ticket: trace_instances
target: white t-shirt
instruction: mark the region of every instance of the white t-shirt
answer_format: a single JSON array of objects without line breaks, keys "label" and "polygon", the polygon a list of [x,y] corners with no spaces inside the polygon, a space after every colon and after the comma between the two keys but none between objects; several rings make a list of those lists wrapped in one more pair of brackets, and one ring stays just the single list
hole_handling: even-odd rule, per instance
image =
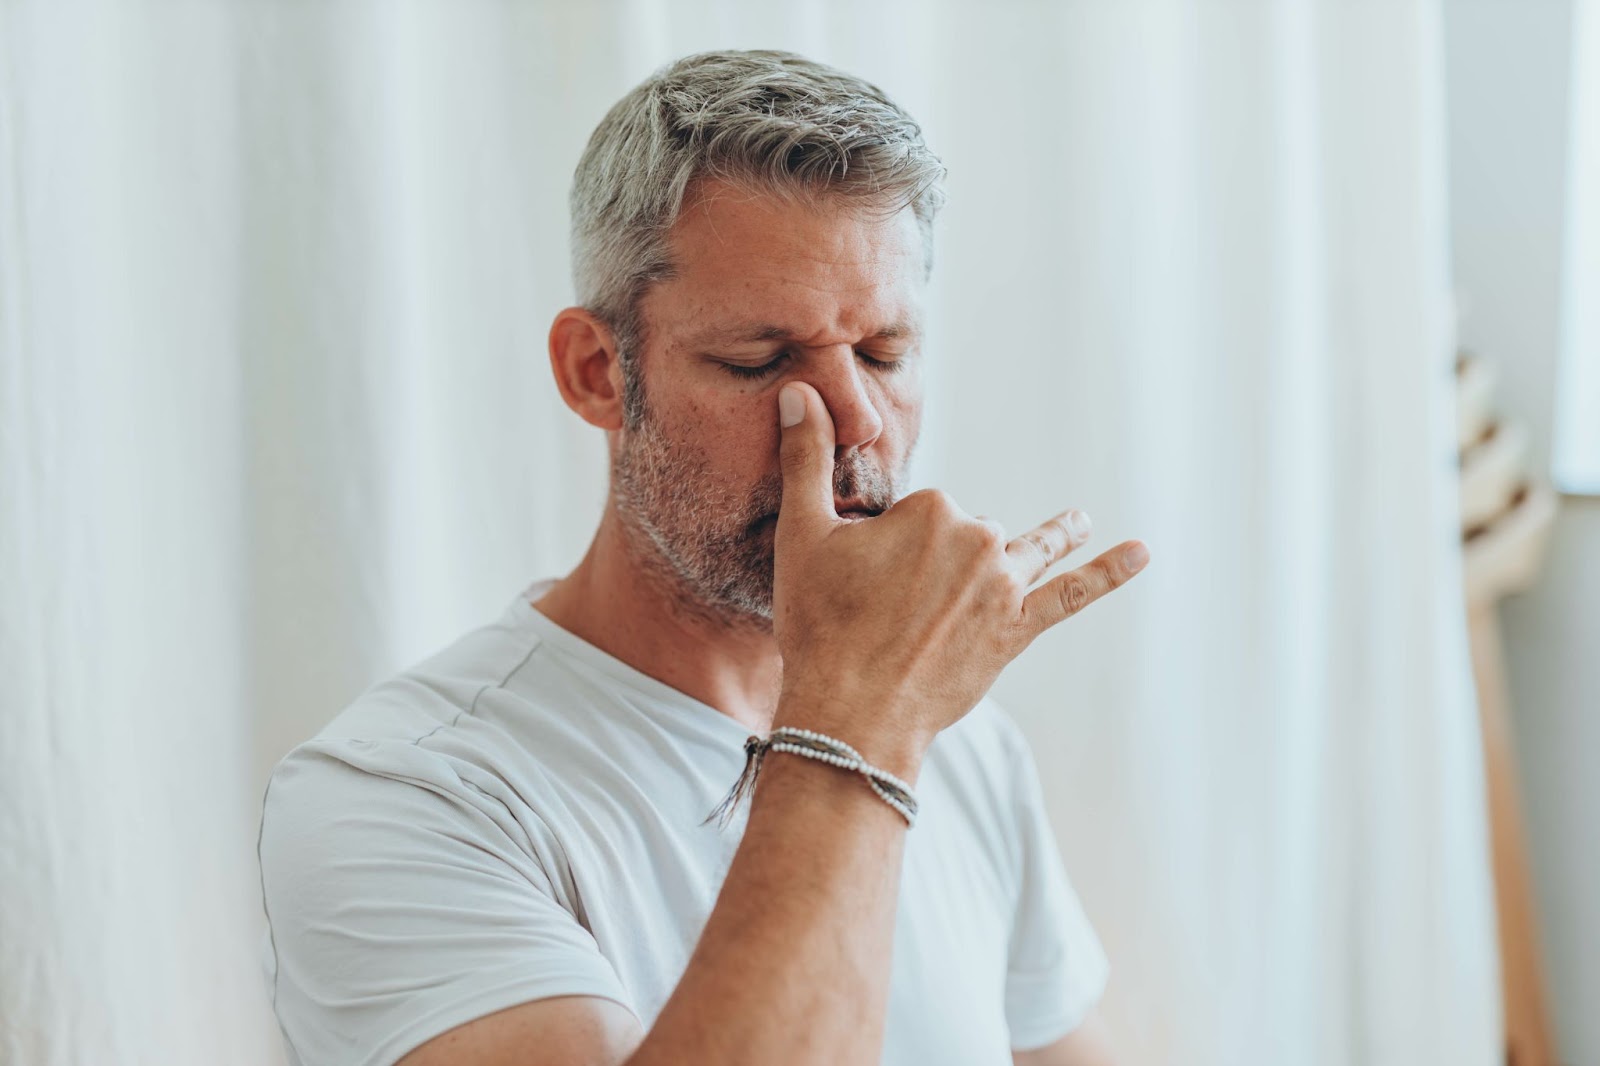
[{"label": "white t-shirt", "polygon": [[[530,606],[555,579],[545,579],[518,594],[496,622],[473,631],[413,668],[373,687],[276,767],[266,793],[259,845],[265,912],[264,965],[290,1061],[298,1066],[380,1066],[463,1022],[527,1001],[573,993],[604,997],[629,1007],[647,1030],[681,976],[741,838],[749,801],[725,829],[701,823],[743,769],[747,727],[583,641]],[[1108,963],[1064,873],[1044,812],[1034,761],[1016,725],[987,698],[931,744],[915,787],[921,811],[904,850],[883,1060],[889,1066],[1010,1066],[1010,1050],[1043,1046],[1073,1030],[1103,991]],[[840,788],[867,786],[841,775]]]}]

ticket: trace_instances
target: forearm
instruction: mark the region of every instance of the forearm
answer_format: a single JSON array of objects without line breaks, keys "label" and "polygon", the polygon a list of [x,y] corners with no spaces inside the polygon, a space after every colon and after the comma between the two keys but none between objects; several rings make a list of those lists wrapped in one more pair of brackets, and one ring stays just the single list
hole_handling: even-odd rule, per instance
[{"label": "forearm", "polygon": [[[663,1066],[690,1061],[710,1066],[759,1062],[773,1066],[867,1066],[879,1062],[886,1014],[895,913],[907,825],[863,780],[837,768],[793,754],[767,756],[752,799],[745,833],[696,948],[676,988],[627,1066]],[[914,783],[915,761],[907,759],[891,771]]]}]

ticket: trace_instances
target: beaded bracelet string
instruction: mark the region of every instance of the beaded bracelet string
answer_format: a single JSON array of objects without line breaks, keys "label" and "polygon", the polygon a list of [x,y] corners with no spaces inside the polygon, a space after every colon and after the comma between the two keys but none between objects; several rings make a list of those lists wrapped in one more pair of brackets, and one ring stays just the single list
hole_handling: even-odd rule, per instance
[{"label": "beaded bracelet string", "polygon": [[898,777],[868,763],[857,750],[843,741],[806,729],[780,727],[772,730],[766,739],[753,734],[745,741],[746,767],[728,794],[701,824],[706,824],[716,819],[720,828],[725,827],[744,798],[752,793],[763,760],[768,752],[785,752],[799,755],[862,774],[876,793],[905,819],[909,828],[914,825],[918,805],[909,785]]}]

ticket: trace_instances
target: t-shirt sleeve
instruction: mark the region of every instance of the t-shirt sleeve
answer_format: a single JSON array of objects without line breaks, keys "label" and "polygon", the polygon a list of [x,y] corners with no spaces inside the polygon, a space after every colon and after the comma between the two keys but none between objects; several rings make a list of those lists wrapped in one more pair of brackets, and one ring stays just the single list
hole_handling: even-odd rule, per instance
[{"label": "t-shirt sleeve", "polygon": [[525,1002],[557,995],[593,995],[633,1008],[616,972],[572,912],[560,903],[558,857],[540,854],[552,842],[531,840],[503,804],[455,774],[449,759],[407,741],[318,740],[299,747],[276,768],[265,797],[258,850],[269,938],[268,972],[273,1002],[292,1063],[386,1066],[433,1037],[472,1019]]},{"label": "t-shirt sleeve", "polygon": [[1005,1009],[1013,1050],[1029,1050],[1049,1045],[1079,1026],[1103,994],[1109,971],[1107,956],[1066,874],[1046,812],[1035,761],[1023,735],[1012,725],[1010,750],[1012,791],[1021,859],[1020,889],[1010,939],[1005,995]]}]

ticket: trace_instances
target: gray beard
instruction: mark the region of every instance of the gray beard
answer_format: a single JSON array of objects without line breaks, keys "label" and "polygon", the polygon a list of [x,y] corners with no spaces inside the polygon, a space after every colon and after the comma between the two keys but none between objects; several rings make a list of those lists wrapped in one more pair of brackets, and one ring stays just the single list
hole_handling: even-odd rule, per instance
[{"label": "gray beard", "polygon": [[[782,493],[781,475],[774,473],[743,493],[713,476],[703,454],[690,445],[666,436],[648,408],[635,430],[623,433],[611,465],[611,487],[615,508],[633,546],[636,561],[684,610],[724,626],[772,632],[775,521],[763,521],[778,511]],[[834,467],[834,491],[841,498],[859,497],[875,510],[887,509],[899,496],[899,479],[883,474],[854,451]]]}]

